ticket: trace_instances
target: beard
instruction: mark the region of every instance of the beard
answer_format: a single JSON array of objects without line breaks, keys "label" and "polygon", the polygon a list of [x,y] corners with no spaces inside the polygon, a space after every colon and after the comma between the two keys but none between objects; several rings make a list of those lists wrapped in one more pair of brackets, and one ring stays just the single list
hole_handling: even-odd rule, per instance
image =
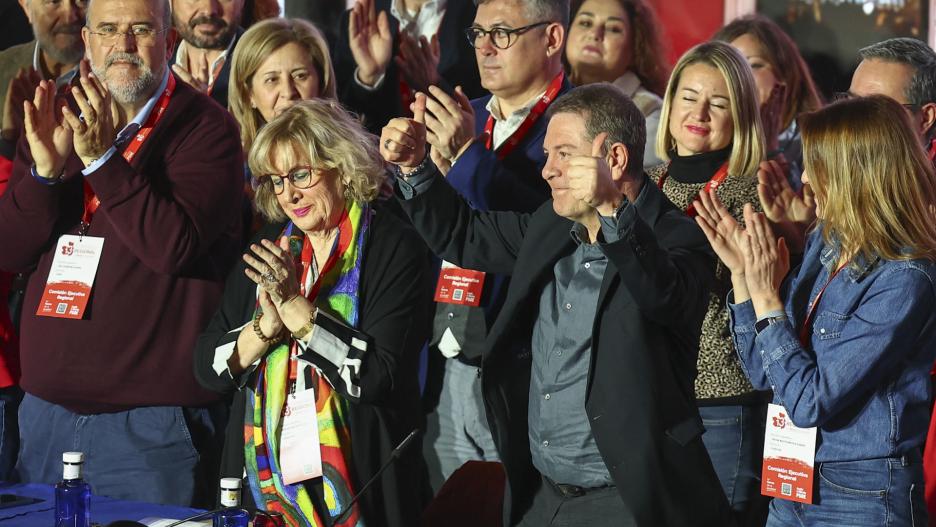
[{"label": "beard", "polygon": [[[202,16],[192,19],[188,24],[174,18],[174,25],[178,33],[186,42],[195,47],[201,49],[208,49],[221,50],[226,49],[232,38],[236,30],[236,26],[230,25],[222,18],[209,16]],[[221,29],[216,35],[206,36],[197,33],[195,29],[200,24],[211,24]]]},{"label": "beard", "polygon": [[[163,72],[154,73],[152,69],[147,66],[140,57],[134,54],[123,52],[114,52],[106,58],[103,68],[93,64],[91,68],[95,75],[105,83],[114,100],[121,104],[132,104],[152,95],[152,91],[158,86]],[[139,68],[139,74],[134,78],[125,72],[108,72],[116,61],[128,62]]]},{"label": "beard", "polygon": [[[61,64],[77,64],[84,56],[84,45],[81,36],[81,30],[82,24],[76,23],[53,28],[49,33],[39,33],[34,29],[34,34],[39,44],[40,49],[53,60]],[[60,35],[65,36],[66,42],[64,46],[56,41],[56,37]]]}]

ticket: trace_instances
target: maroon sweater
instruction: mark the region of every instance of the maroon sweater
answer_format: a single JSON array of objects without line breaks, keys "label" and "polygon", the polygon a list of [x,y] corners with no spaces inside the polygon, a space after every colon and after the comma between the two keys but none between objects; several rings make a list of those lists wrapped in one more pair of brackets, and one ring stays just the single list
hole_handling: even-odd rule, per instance
[{"label": "maroon sweater", "polygon": [[[193,344],[219,302],[226,272],[239,253],[243,174],[243,157],[236,124],[226,110],[179,80],[167,110],[130,164],[118,152],[86,179],[80,175],[83,165],[75,154],[67,162],[63,183],[47,186],[30,176],[32,161],[25,140],[20,143],[9,187],[0,202],[0,269],[17,272],[35,269],[27,285],[21,328],[22,388],[29,393],[78,413],[114,412],[142,406],[202,406],[218,397],[198,385],[193,374]],[[104,238],[103,251],[89,302],[82,321],[35,316],[46,283],[58,237],[77,232],[83,209],[82,180],[87,180],[101,201],[87,234]]]}]

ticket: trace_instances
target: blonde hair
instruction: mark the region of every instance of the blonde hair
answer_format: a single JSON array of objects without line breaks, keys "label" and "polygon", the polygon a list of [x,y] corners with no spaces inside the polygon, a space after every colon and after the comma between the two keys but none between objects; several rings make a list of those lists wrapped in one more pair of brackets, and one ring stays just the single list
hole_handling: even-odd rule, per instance
[{"label": "blonde hair", "polygon": [[[308,162],[315,170],[335,170],[341,180],[345,200],[367,203],[375,199],[386,176],[383,162],[376,147],[377,138],[365,130],[359,122],[334,101],[325,99],[316,99],[298,103],[285,111],[263,127],[257,135],[248,157],[249,168],[257,179],[276,172],[277,161],[285,155],[291,165]],[[260,184],[255,195],[256,209],[269,221],[283,221],[287,218],[271,188]]]},{"label": "blonde hair", "polygon": [[259,111],[251,106],[250,99],[253,76],[265,60],[275,51],[290,43],[296,43],[307,51],[319,75],[320,82],[319,91],[320,97],[336,99],[335,75],[327,43],[321,32],[309,22],[301,19],[271,18],[257,23],[245,32],[235,47],[232,60],[231,75],[232,82],[229,89],[229,105],[231,112],[240,126],[242,145],[245,152],[249,151],[258,131],[266,123]]},{"label": "blonde hair", "polygon": [[732,146],[729,162],[729,175],[755,178],[759,164],[765,156],[765,141],[759,111],[759,105],[752,72],[746,61],[735,48],[724,42],[713,41],[700,44],[690,49],[679,59],[668,82],[663,102],[655,146],[658,157],[664,161],[669,160],[669,152],[674,146],[675,142],[669,130],[669,123],[673,101],[683,71],[689,66],[696,64],[703,64],[716,68],[721,74],[727,85],[733,125],[733,135]]},{"label": "blonde hair", "polygon": [[917,258],[936,259],[936,222],[933,215],[936,202],[936,181],[932,165],[923,150],[906,111],[899,103],[885,96],[877,95],[838,102],[815,112],[803,114],[798,119],[802,134],[805,172],[820,204],[821,233],[828,243],[836,239],[845,255],[861,254],[868,259],[877,256],[892,260],[904,260]]}]

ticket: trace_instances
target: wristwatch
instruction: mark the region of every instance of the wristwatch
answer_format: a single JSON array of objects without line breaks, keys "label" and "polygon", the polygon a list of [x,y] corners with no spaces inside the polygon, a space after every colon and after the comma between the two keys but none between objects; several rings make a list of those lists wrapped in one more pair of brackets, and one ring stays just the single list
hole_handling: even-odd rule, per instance
[{"label": "wristwatch", "polygon": [[767,328],[772,325],[787,320],[787,315],[778,315],[776,316],[768,316],[764,318],[760,319],[756,321],[754,327],[756,336],[758,335]]}]

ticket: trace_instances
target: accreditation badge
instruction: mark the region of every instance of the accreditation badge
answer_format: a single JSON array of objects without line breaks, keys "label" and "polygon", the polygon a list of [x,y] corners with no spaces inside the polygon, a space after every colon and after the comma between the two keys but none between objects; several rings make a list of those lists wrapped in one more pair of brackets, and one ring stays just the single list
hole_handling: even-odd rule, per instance
[{"label": "accreditation badge", "polygon": [[813,503],[814,471],[817,427],[801,428],[794,425],[783,405],[769,404],[768,410],[763,458],[761,493],[766,496],[809,504]]},{"label": "accreditation badge", "polygon": [[280,439],[280,465],[284,484],[292,484],[319,477],[323,474],[316,406],[315,389],[311,388],[287,395]]},{"label": "accreditation badge", "polygon": [[103,249],[104,238],[87,236],[64,235],[59,238],[45,289],[41,298],[36,315],[60,318],[82,319],[89,299]]},{"label": "accreditation badge", "polygon": [[434,300],[438,302],[476,307],[480,304],[485,276],[485,272],[461,268],[443,260],[435,293]]}]

